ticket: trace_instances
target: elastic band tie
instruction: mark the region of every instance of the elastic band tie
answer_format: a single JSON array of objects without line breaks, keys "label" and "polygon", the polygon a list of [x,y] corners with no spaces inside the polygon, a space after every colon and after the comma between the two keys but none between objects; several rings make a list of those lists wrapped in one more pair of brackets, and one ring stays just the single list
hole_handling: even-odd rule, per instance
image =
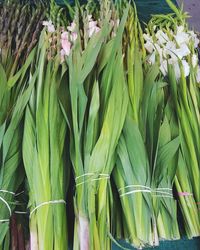
[{"label": "elastic band tie", "polygon": [[145,193],[151,193],[151,190],[133,190],[128,192],[127,192],[120,195],[120,197],[121,197],[135,193],[140,193],[138,192]]},{"label": "elastic band tie", "polygon": [[91,176],[96,174],[93,173],[86,173],[84,174],[79,176],[74,179],[77,180],[79,180],[77,179],[87,176]]},{"label": "elastic band tie", "polygon": [[178,194],[180,197],[184,197],[193,196],[193,194],[188,192],[178,192]]},{"label": "elastic band tie", "polygon": [[[10,216],[11,218],[12,213],[11,209],[7,201],[0,196],[0,200],[5,204],[9,211]],[[0,221],[1,222],[9,222],[9,219],[3,219],[1,220]]]},{"label": "elastic band tie", "polygon": [[[129,185],[122,188],[119,188],[118,191],[121,192],[121,191],[126,189],[129,188],[134,188],[134,190],[128,191],[121,194],[120,193],[120,197],[121,197],[132,194],[137,193],[152,193],[153,196],[158,197],[172,198],[173,199],[172,189],[168,188],[158,188],[154,190],[149,187],[142,185]],[[166,191],[168,190],[172,191],[170,192]],[[142,189],[139,189],[140,188]]]},{"label": "elastic band tie", "polygon": [[20,192],[16,194],[15,193],[15,197],[20,195],[25,192],[23,191]]},{"label": "elastic band tie", "polygon": [[[172,189],[170,188],[158,188],[154,190],[154,192],[153,196],[158,197],[172,198],[173,199]],[[166,191],[164,190],[169,190],[172,192]]]},{"label": "elastic band tie", "polygon": [[156,190],[153,192],[160,194],[168,195],[173,196],[172,193],[163,191]]},{"label": "elastic band tie", "polygon": [[14,195],[15,195],[15,193],[7,190],[2,190],[4,189],[0,190],[0,192],[4,193],[8,193]]},{"label": "elastic band tie", "polygon": [[168,190],[172,191],[174,189],[170,188],[158,188],[155,190]]},{"label": "elastic band tie", "polygon": [[20,195],[21,194],[25,192],[23,191],[22,191],[18,193],[17,194],[11,191],[6,190],[2,189],[0,189],[0,192],[5,193],[11,194],[15,196],[15,197]]},{"label": "elastic band tie", "polygon": [[165,194],[167,195],[163,194],[157,195],[156,194],[152,196],[157,197],[169,198],[173,199],[173,197],[174,196],[170,195]]},{"label": "elastic band tie", "polygon": [[76,180],[82,177],[87,176],[92,176],[97,175],[101,177],[94,178],[84,181],[81,182],[76,184],[76,187],[84,184],[88,182],[98,181],[101,180],[106,179],[110,179],[110,175],[106,174],[102,174],[90,173],[86,173],[86,174],[76,177],[75,180]]},{"label": "elastic band tie", "polygon": [[[117,189],[120,191],[124,189],[133,187],[134,189],[135,190],[128,191],[121,194],[120,193],[120,197],[126,196],[131,194],[140,193],[151,193],[151,189],[152,188],[141,185],[128,185],[130,186],[126,186],[123,188]],[[142,188],[144,189],[139,189]]]},{"label": "elastic band tie", "polygon": [[133,188],[135,187],[138,188],[136,187],[141,187],[146,189],[151,190],[151,188],[147,186],[141,185],[129,185],[118,189],[119,192],[122,190],[133,187]]},{"label": "elastic band tie", "polygon": [[15,214],[28,214],[28,212],[20,211],[14,211]]},{"label": "elastic band tie", "polygon": [[63,200],[54,200],[50,201],[44,202],[38,205],[30,212],[30,217],[29,215],[30,219],[32,215],[35,211],[43,206],[51,204],[65,204],[66,206],[66,202]]}]

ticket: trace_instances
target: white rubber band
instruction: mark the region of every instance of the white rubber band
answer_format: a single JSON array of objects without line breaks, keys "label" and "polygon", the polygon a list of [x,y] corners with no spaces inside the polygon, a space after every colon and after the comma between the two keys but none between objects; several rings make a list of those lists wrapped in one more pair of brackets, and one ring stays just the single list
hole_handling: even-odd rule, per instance
[{"label": "white rubber band", "polygon": [[77,180],[82,177],[88,176],[95,175],[95,173],[86,173],[84,174],[79,176],[74,179]]},{"label": "white rubber band", "polygon": [[127,192],[120,195],[120,197],[121,197],[132,194],[141,192],[142,193],[151,193],[151,190],[134,190]]},{"label": "white rubber band", "polygon": [[14,195],[17,196],[18,196],[22,194],[23,193],[25,192],[23,191],[20,192]]},{"label": "white rubber band", "polygon": [[98,181],[104,179],[110,179],[110,176],[107,174],[99,174],[99,176],[105,176],[103,177],[95,178],[85,181],[81,182],[77,184],[76,183],[76,187],[77,187],[84,184],[89,182]]},{"label": "white rubber band", "polygon": [[[1,197],[0,196],[0,200],[5,204],[9,211],[10,216],[11,218],[12,213],[11,209],[7,201]],[[3,219],[1,220],[0,221],[1,222],[9,222],[9,219]]]},{"label": "white rubber band", "polygon": [[161,191],[156,190],[153,192],[160,194],[168,195],[173,197],[172,193]]},{"label": "white rubber band", "polygon": [[11,221],[8,219],[2,219],[1,221],[0,219],[0,223],[3,223]]},{"label": "white rubber band", "polygon": [[15,214],[28,214],[28,212],[18,211],[14,211]]},{"label": "white rubber band", "polygon": [[141,187],[146,189],[151,190],[151,188],[147,186],[141,185],[129,185],[118,189],[119,193],[121,190],[127,189],[125,188],[137,187]]},{"label": "white rubber band", "polygon": [[76,180],[83,177],[88,176],[96,175],[101,176],[110,176],[108,174],[104,174],[90,173],[86,173],[84,174],[79,176],[74,179]]},{"label": "white rubber band", "polygon": [[66,202],[63,200],[54,200],[50,201],[44,202],[38,205],[30,212],[30,217],[29,215],[30,219],[32,215],[35,211],[43,206],[51,204],[65,204],[66,206]]},{"label": "white rubber band", "polygon": [[[133,187],[134,188],[141,187],[145,189],[135,189],[121,194],[120,197],[121,197],[132,194],[140,192],[143,193],[151,193],[154,195],[152,196],[161,197],[165,197],[172,198],[173,200],[173,196],[172,192],[165,191],[165,190],[169,190],[172,191],[172,189],[168,188],[158,188],[154,190],[149,187],[148,187],[141,185],[128,185],[130,186],[126,186],[123,188],[118,189],[119,192],[124,189]],[[161,191],[162,190],[164,191]]]},{"label": "white rubber band", "polygon": [[4,193],[8,193],[14,195],[14,196],[18,196],[23,193],[25,192],[23,191],[22,191],[16,194],[14,192],[2,189],[1,188],[0,192]]},{"label": "white rubber band", "polygon": [[15,193],[7,190],[2,190],[4,189],[0,190],[0,192],[7,193],[14,195],[15,195]]},{"label": "white rubber band", "polygon": [[164,195],[159,195],[153,194],[153,196],[158,197],[162,197],[174,199],[173,196],[169,195],[166,195],[162,194]]},{"label": "white rubber band", "polygon": [[168,188],[157,188],[154,190],[168,190],[172,191],[174,189]]}]

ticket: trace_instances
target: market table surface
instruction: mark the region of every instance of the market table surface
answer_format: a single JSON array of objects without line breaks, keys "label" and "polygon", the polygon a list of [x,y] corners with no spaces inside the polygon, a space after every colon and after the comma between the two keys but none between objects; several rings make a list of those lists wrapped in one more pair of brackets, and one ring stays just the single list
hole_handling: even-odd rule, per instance
[{"label": "market table surface", "polygon": [[184,10],[188,12],[190,14],[191,18],[189,20],[190,26],[196,30],[200,32],[200,0],[177,0],[177,1],[180,6],[183,1],[184,6]]},{"label": "market table surface", "polygon": [[[186,238],[180,239],[182,240],[174,241],[161,241],[159,247],[151,248],[145,248],[145,250],[153,250],[151,249],[160,250],[200,250],[200,239],[199,237],[192,240],[190,240]],[[124,241],[120,241],[119,243],[126,249],[129,249],[132,250],[136,248],[131,247],[130,244],[125,243]],[[113,250],[118,250],[123,249],[113,244]]]}]

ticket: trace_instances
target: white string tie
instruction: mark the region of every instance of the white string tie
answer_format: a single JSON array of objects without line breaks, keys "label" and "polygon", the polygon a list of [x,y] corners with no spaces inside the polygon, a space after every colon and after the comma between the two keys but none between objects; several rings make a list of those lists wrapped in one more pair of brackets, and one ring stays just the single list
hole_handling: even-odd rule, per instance
[{"label": "white string tie", "polygon": [[[0,200],[5,204],[9,211],[10,216],[11,218],[12,213],[11,208],[6,200],[0,196]],[[9,222],[9,219],[3,219],[1,220],[0,221],[1,222]]]},{"label": "white string tie", "polygon": [[65,204],[66,206],[66,204],[65,200],[61,200],[63,199],[59,200],[55,200],[44,202],[38,205],[30,212],[30,216],[29,216],[31,219],[32,214],[38,209],[46,205],[53,204]]}]

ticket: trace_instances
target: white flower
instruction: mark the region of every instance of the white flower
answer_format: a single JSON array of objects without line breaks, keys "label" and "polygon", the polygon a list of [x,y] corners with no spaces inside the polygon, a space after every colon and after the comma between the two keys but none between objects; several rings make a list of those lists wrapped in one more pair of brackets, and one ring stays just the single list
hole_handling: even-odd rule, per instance
[{"label": "white flower", "polygon": [[48,27],[48,32],[51,33],[55,32],[55,28],[53,24],[49,26]]},{"label": "white flower", "polygon": [[153,52],[154,48],[153,44],[149,41],[147,41],[144,45],[145,49],[151,54]]},{"label": "white flower", "polygon": [[97,21],[90,21],[89,24],[89,29],[93,28],[97,26]]},{"label": "white flower", "polygon": [[71,26],[67,26],[67,30],[73,32],[75,31],[76,27],[76,23],[74,21],[69,25]]},{"label": "white flower", "polygon": [[195,68],[197,66],[198,62],[198,58],[196,54],[193,54],[192,57],[192,66]]},{"label": "white flower", "polygon": [[153,65],[154,63],[155,65],[156,56],[156,52],[154,51],[148,59],[148,62]]},{"label": "white flower", "polygon": [[42,25],[43,23],[43,26],[48,26],[52,24],[52,23],[51,19],[50,21],[43,21]]},{"label": "white flower", "polygon": [[187,45],[186,44],[182,44],[178,50],[177,48],[174,52],[179,58],[180,59],[181,59],[186,56],[187,56],[191,53]]},{"label": "white flower", "polygon": [[185,26],[177,26],[177,33],[183,33],[185,28],[183,27]]},{"label": "white flower", "polygon": [[180,79],[181,75],[180,67],[178,62],[174,64],[174,68],[175,76],[177,80]]},{"label": "white flower", "polygon": [[169,40],[169,36],[168,38],[167,34],[165,34],[162,30],[158,30],[155,36],[156,36],[157,40],[158,38],[159,45],[162,45],[168,42]]},{"label": "white flower", "polygon": [[193,32],[195,31],[191,31],[188,33],[192,36],[190,38],[194,44],[194,48],[197,48],[200,42],[200,41],[197,36],[198,35]]},{"label": "white flower", "polygon": [[74,42],[75,42],[78,36],[79,35],[75,32],[72,32],[70,36],[71,41]]},{"label": "white flower", "polygon": [[87,17],[88,21],[92,20],[92,15],[88,15]]},{"label": "white flower", "polygon": [[184,68],[184,74],[186,78],[189,74],[190,72],[190,67],[186,60],[182,60],[183,70]]},{"label": "white flower", "polygon": [[176,79],[179,80],[181,76],[181,73],[178,59],[175,60],[171,58],[171,59],[168,60],[168,63],[173,66],[173,68],[175,75]]},{"label": "white flower", "polygon": [[163,76],[166,76],[167,74],[168,65],[167,60],[166,60],[162,61],[162,62],[160,66],[160,71],[162,72]]},{"label": "white flower", "polygon": [[167,49],[172,50],[176,49],[176,44],[172,41],[168,41],[165,47]]},{"label": "white flower", "polygon": [[196,77],[197,83],[200,83],[200,66],[198,66],[197,73]]},{"label": "white flower", "polygon": [[49,21],[43,21],[43,26],[47,27],[48,32],[51,33],[55,32],[55,28],[51,20]]},{"label": "white flower", "polygon": [[190,39],[189,34],[188,34],[184,32],[180,33],[177,33],[174,37],[178,45],[181,46],[183,44],[188,44]]},{"label": "white flower", "polygon": [[200,42],[200,41],[197,37],[197,35],[195,39],[194,37],[194,47],[197,48],[199,46]]},{"label": "white flower", "polygon": [[144,32],[143,37],[146,42],[150,41],[149,42],[153,43],[153,41],[152,37],[148,34],[145,33]]},{"label": "white flower", "polygon": [[165,58],[168,58],[168,54],[174,61],[177,61],[177,56],[175,52],[176,50],[176,44],[174,42],[170,41],[169,41],[164,48],[163,53]]}]

